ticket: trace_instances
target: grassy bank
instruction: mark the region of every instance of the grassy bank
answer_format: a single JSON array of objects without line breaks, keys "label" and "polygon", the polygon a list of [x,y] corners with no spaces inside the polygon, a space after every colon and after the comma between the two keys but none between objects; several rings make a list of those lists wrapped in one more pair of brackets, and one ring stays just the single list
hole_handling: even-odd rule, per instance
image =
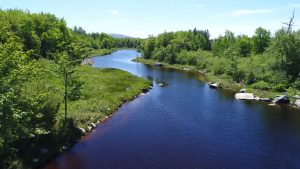
[{"label": "grassy bank", "polygon": [[[16,157],[12,157],[11,161],[7,161],[9,167],[5,168],[38,168],[55,155],[78,140],[82,134],[78,128],[82,128],[89,132],[90,128],[90,124],[95,123],[96,124],[104,120],[115,112],[123,103],[128,101],[146,90],[150,87],[150,82],[146,80],[130,74],[130,73],[116,69],[107,69],[93,68],[89,66],[81,66],[77,68],[77,77],[82,82],[80,98],[73,101],[70,100],[68,106],[68,124],[62,135],[60,134],[62,130],[62,125],[64,118],[63,89],[63,82],[61,77],[57,76],[58,66],[52,62],[47,60],[38,61],[43,69],[39,72],[37,77],[27,84],[23,91],[23,95],[30,95],[34,97],[36,93],[46,93],[40,98],[45,100],[44,105],[39,106],[48,110],[50,114],[46,114],[36,119],[41,120],[46,118],[54,123],[44,124],[48,125],[49,133],[45,135],[40,135],[29,140],[21,140],[14,145],[21,151],[18,152]],[[50,112],[54,112],[57,107],[57,113],[54,114]]]},{"label": "grassy bank", "polygon": [[119,50],[132,49],[136,49],[134,48],[113,48],[109,49],[91,49],[88,51],[87,51],[85,55],[87,56],[87,58],[93,57],[96,56],[101,56],[110,54],[115,51]]},{"label": "grassy bank", "polygon": [[[245,84],[238,83],[225,77],[212,75],[214,74],[213,73],[198,69],[197,68],[196,66],[185,65],[175,64],[171,64],[163,62],[162,63],[163,67],[181,70],[188,71],[192,71],[197,72],[205,76],[201,80],[208,82],[217,82],[221,83],[221,86],[226,89],[234,92],[238,92],[241,88],[245,88],[250,92],[254,93],[254,95],[263,98],[271,98],[275,96],[276,95],[280,95],[281,93],[271,90],[264,90],[254,89],[249,86],[243,85]],[[132,61],[140,62],[149,65],[154,65],[157,61],[153,59],[146,59],[142,57],[137,58]],[[292,96],[296,95],[296,94],[300,95],[300,92],[296,90],[288,90],[287,95],[293,100]]]},{"label": "grassy bank", "polygon": [[98,56],[107,55],[111,53],[113,53],[111,52],[118,50],[115,48],[111,48],[113,49],[91,49],[87,51],[85,55],[88,57]]}]

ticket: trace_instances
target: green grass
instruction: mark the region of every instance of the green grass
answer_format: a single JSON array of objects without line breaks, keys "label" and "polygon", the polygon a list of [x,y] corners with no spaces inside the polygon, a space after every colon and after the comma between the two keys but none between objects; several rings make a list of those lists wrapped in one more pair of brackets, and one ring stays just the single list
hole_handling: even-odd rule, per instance
[{"label": "green grass", "polygon": [[[123,103],[132,99],[144,90],[149,88],[150,82],[146,80],[133,75],[127,72],[116,69],[108,68],[104,69],[100,68],[95,68],[88,66],[81,66],[77,68],[77,74],[81,82],[83,82],[80,99],[75,101],[69,101],[68,108],[68,116],[74,120],[76,126],[86,128],[89,123],[94,122],[100,121],[110,115],[117,110],[119,106]],[[59,100],[62,104],[63,98],[62,94],[63,92],[63,88],[62,79],[56,76],[54,76],[48,73],[43,73],[39,79],[41,84],[45,86],[45,89],[49,90],[49,86],[54,90],[51,96]],[[59,70],[58,69],[57,65],[45,60],[41,62],[41,63],[45,69],[55,71]],[[63,115],[63,103],[59,110],[59,115],[57,120],[59,121]]]},{"label": "green grass", "polygon": [[80,80],[84,82],[83,86],[81,99],[69,103],[69,117],[73,118],[76,125],[80,127],[86,128],[87,124],[91,122],[96,122],[105,118],[115,112],[118,107],[123,103],[132,99],[137,95],[142,92],[143,89],[149,88],[150,83],[144,79],[131,75],[130,73],[115,69],[106,69],[92,68],[88,66],[83,66],[78,69]]}]

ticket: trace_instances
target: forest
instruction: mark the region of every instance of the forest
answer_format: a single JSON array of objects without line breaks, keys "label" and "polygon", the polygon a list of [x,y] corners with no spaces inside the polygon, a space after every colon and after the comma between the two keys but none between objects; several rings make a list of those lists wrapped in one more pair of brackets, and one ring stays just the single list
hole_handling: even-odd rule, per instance
[{"label": "forest", "polygon": [[291,95],[299,94],[300,86],[300,31],[293,31],[292,27],[288,28],[282,28],[272,35],[270,31],[259,26],[252,37],[245,35],[236,35],[230,31],[225,31],[224,35],[214,39],[210,39],[210,35],[208,30],[195,30],[172,32],[165,32],[155,37],[150,37],[143,43],[142,48],[143,58],[166,63],[173,65],[183,65],[192,66],[196,69],[202,72],[212,79],[224,82],[230,84],[238,83],[251,89],[281,93],[286,92]]},{"label": "forest", "polygon": [[[13,10],[0,10],[0,118],[0,168],[33,168],[45,163],[45,160],[61,150],[62,145],[66,145],[70,141],[74,141],[82,134],[78,127],[86,128],[92,118],[100,120],[112,113],[122,102],[131,98],[149,85],[147,81],[118,70],[100,70],[89,67],[80,66],[83,59],[104,50],[110,52],[116,48],[136,48],[140,43],[140,39],[115,39],[104,33],[87,33],[80,27],[68,28],[65,21],[51,14],[45,13],[37,14],[15,9]],[[92,94],[89,88],[101,88]],[[123,87],[132,89],[124,92]],[[43,156],[38,160],[33,160],[38,156]],[[122,81],[119,86],[114,83]]]}]

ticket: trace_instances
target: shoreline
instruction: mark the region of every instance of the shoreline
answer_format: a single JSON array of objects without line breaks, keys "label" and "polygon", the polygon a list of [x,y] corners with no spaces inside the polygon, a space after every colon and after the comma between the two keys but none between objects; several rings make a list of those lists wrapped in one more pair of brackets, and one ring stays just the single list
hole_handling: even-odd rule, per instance
[{"label": "shoreline", "polygon": [[[91,133],[96,128],[101,124],[108,120],[124,105],[129,102],[150,91],[153,85],[150,81],[141,78],[124,71],[118,69],[106,68],[98,68],[85,65],[79,66],[81,76],[84,76],[83,81],[85,81],[89,88],[83,89],[83,92],[93,98],[84,98],[69,104],[69,113],[68,118],[72,118],[74,121],[74,127],[69,128],[69,134],[71,137],[59,143],[58,133],[54,133],[43,137],[43,141],[52,140],[50,144],[40,144],[35,146],[35,149],[40,150],[45,150],[45,153],[38,153],[28,158],[27,165],[21,167],[28,168],[46,168],[59,156],[63,153],[68,151],[80,140]],[[99,93],[95,93],[91,87],[95,87],[95,83],[102,81],[101,82],[104,87],[114,81],[109,79],[108,78],[109,82],[104,81],[109,75],[109,77],[114,74],[115,76],[130,77],[133,81],[129,82],[124,85],[132,89],[129,91],[123,91],[120,97],[111,92],[111,96],[113,103],[106,105],[109,107],[102,105],[104,100],[106,103],[109,99],[103,98],[99,100],[96,98],[102,97]],[[91,109],[89,108],[95,104],[99,104],[97,110],[88,112]],[[76,107],[82,105],[83,107],[77,109]],[[94,97],[97,101],[92,101]],[[85,103],[90,105],[84,106]]]},{"label": "shoreline", "polygon": [[[68,148],[58,151],[52,155],[49,159],[47,159],[45,163],[41,164],[40,167],[36,167],[38,168],[49,169],[47,168],[51,169],[52,165],[55,165],[54,162],[55,159],[66,152],[67,152],[77,143],[81,140],[88,136],[100,125],[106,122],[112,118],[122,106],[136,99],[137,99],[147,93],[152,89],[153,85],[154,84],[150,83],[148,88],[142,89],[141,88],[141,92],[126,100],[117,106],[117,108],[113,110],[111,110],[111,113],[103,118],[99,119],[95,124],[95,127],[93,127],[89,130],[88,130],[78,138],[75,140],[70,140],[70,141],[70,145],[66,147]],[[78,126],[77,129],[80,129]],[[92,121],[90,124],[93,123]],[[68,144],[69,144],[69,143],[65,143]]]},{"label": "shoreline", "polygon": [[[250,88],[243,84],[223,79],[217,76],[215,76],[210,73],[208,73],[204,70],[200,70],[198,69],[194,66],[186,65],[174,64],[172,65],[164,62],[160,62],[162,67],[172,69],[183,71],[196,73],[204,77],[199,78],[199,80],[206,83],[213,82],[211,81],[220,83],[222,88],[229,91],[233,93],[238,93],[240,89],[245,88],[246,88],[248,92],[252,93],[256,96],[254,97],[264,98],[268,98],[272,99],[273,97],[277,95],[282,95],[278,92],[255,89]],[[134,59],[131,61],[138,62],[148,65],[154,66],[157,61],[153,59],[146,59],[142,57],[138,57]],[[286,105],[298,109],[300,108],[293,106],[294,101],[296,100],[290,95],[287,96],[290,98],[291,103]],[[255,100],[253,101],[257,101],[259,100]]]},{"label": "shoreline", "polygon": [[87,52],[86,56],[87,54],[87,56],[83,58],[83,60],[93,58],[91,57],[103,56],[108,55],[119,50],[130,50],[128,49],[139,50],[135,48],[113,48],[111,49],[93,49]]}]

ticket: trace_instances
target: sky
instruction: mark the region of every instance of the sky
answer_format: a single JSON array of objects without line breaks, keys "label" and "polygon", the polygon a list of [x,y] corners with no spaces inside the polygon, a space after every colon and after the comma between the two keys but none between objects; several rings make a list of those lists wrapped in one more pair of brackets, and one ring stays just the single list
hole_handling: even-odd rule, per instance
[{"label": "sky", "polygon": [[194,29],[208,29],[212,37],[215,38],[223,34],[227,30],[233,31],[237,35],[245,34],[251,36],[254,34],[256,28],[261,27],[268,29],[273,33],[282,27],[284,22],[288,22],[295,8],[295,25],[294,29],[300,29],[300,0],[0,0],[1,9],[9,9],[14,8],[28,10],[34,13],[38,13],[42,12],[55,14],[58,18],[64,18],[69,27],[80,26],[88,32],[96,32],[115,33],[127,35],[134,37],[146,38],[150,35],[157,35],[164,32]]}]

